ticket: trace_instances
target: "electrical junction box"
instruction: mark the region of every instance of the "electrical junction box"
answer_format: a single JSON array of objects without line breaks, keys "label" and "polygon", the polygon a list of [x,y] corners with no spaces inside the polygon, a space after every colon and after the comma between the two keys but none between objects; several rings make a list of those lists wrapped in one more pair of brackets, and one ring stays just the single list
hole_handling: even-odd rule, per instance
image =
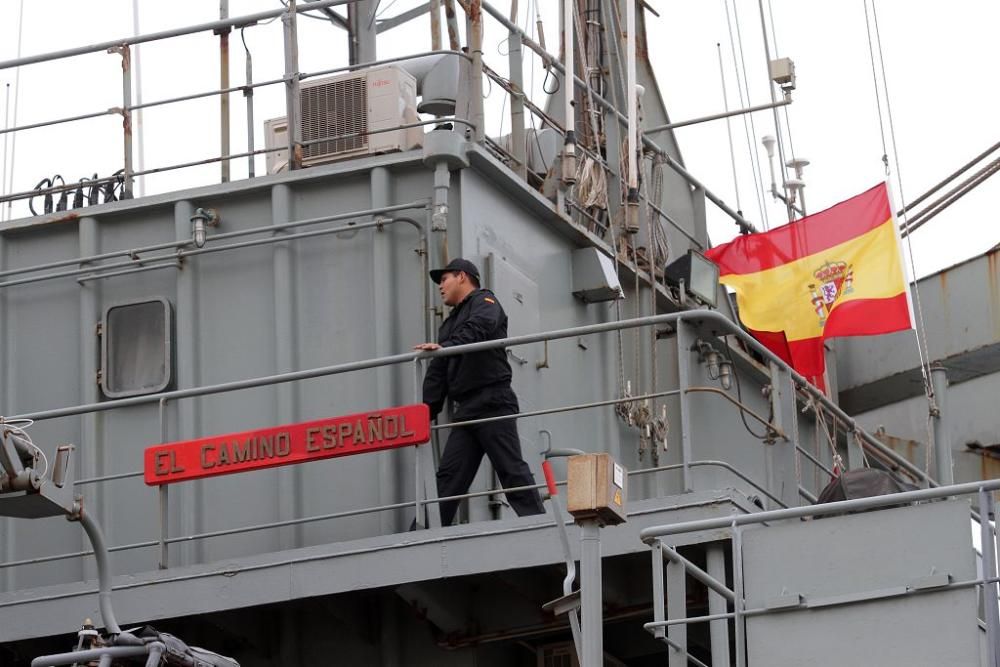
[{"label": "electrical junction box", "polygon": [[573,294],[588,303],[610,301],[624,298],[624,293],[616,274],[613,260],[595,248],[589,247],[575,250],[572,256],[572,276]]},{"label": "electrical junction box", "polygon": [[578,521],[583,520],[597,519],[606,525],[616,525],[627,521],[625,502],[627,495],[627,471],[607,453],[572,456],[568,460],[567,504],[569,513]]},{"label": "electrical junction box", "polygon": [[793,61],[788,57],[771,60],[769,63],[769,73],[772,81],[785,89],[793,90],[795,87],[795,70]]}]

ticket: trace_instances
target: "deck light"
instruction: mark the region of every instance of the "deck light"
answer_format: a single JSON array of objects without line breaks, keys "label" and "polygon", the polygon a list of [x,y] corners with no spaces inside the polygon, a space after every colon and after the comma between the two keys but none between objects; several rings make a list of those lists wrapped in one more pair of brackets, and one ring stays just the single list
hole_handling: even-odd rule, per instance
[{"label": "deck light", "polygon": [[700,301],[712,308],[716,308],[719,279],[719,269],[717,265],[703,255],[690,249],[687,253],[665,267],[665,278],[669,283],[682,288],[682,301],[685,293],[690,294]]}]

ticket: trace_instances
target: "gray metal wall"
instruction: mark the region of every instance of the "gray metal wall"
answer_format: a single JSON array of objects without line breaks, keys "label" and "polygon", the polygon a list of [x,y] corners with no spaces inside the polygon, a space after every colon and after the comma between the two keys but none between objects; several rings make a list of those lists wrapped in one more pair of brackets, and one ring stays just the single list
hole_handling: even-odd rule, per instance
[{"label": "gray metal wall", "polygon": [[[416,230],[397,223],[378,231],[369,229],[186,258],[182,269],[161,269],[82,283],[66,278],[0,289],[0,366],[4,379],[0,414],[12,415],[99,401],[95,325],[107,304],[159,296],[172,303],[176,320],[175,388],[188,388],[404,352],[425,338],[422,271]],[[219,233],[427,199],[432,193],[432,174],[414,153],[361,159],[302,172],[87,209],[79,222],[17,221],[0,235],[0,271],[190,237],[190,217],[196,207],[215,207],[223,218]],[[473,167],[452,174],[447,248],[481,262],[487,280],[509,312],[511,335],[615,320],[613,303],[585,304],[572,295],[571,250],[593,241],[479,149],[472,149]],[[169,489],[169,535],[173,537],[412,500],[414,495],[413,451],[403,450],[178,484]],[[171,441],[373,409],[415,401],[410,365],[167,402],[163,408],[165,437]],[[542,343],[510,351],[523,411],[617,398],[618,340],[614,333],[549,343],[547,367]],[[78,479],[140,470],[143,448],[162,439],[157,403],[93,414],[39,421],[30,433],[50,454],[62,442],[78,444]],[[397,510],[195,541],[170,547],[170,565],[177,566],[405,530],[413,512]],[[520,420],[524,453],[539,482],[543,429],[552,433],[552,446],[612,452],[629,470],[653,466],[651,451],[639,459],[637,433],[606,407]],[[692,460],[725,459],[762,486],[774,475],[765,446],[745,433],[734,408],[717,396],[692,394]],[[95,508],[112,546],[158,539],[158,493],[136,477],[81,487],[89,507]],[[78,526],[60,521],[3,521],[0,530],[4,561],[51,556],[86,548]],[[92,577],[89,565],[78,559],[0,568],[2,590],[17,590]],[[650,391],[652,383],[651,331],[624,331],[621,355],[634,395]],[[677,388],[676,340],[669,335],[656,345],[656,389]],[[643,476],[631,486],[633,498],[683,492],[679,472]],[[672,428],[658,465],[677,464],[682,458],[677,396],[660,399]],[[116,574],[156,569],[157,547],[114,553],[112,568]],[[693,476],[698,488],[741,488],[750,496],[761,493],[722,469],[698,468]],[[768,414],[760,389],[763,376],[743,363],[744,401],[760,414]],[[637,296],[628,279],[622,316],[629,317],[653,313],[648,287]],[[693,384],[715,385],[689,349]],[[496,516],[485,498],[469,504],[473,521]],[[431,234],[431,261],[441,261],[442,235]],[[472,490],[493,488],[486,464]],[[424,223],[426,211],[418,208],[412,216]]]}]

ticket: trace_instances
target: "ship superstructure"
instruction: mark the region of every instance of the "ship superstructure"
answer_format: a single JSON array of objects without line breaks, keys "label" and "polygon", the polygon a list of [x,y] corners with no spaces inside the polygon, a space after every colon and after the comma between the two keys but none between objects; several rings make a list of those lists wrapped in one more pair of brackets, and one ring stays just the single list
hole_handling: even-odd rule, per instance
[{"label": "ship superstructure", "polygon": [[[746,232],[755,228],[685,168],[645,50],[646,2],[584,0],[566,3],[560,35],[577,48],[552,55],[499,9],[481,0],[431,1],[433,52],[379,61],[374,0],[318,0],[264,13],[6,63],[3,68],[117,48],[125,64],[123,172],[109,180],[122,196],[9,221],[0,228],[0,412],[27,428],[34,446],[51,455],[63,444],[74,445],[75,491],[108,539],[115,611],[122,627],[148,623],[250,665],[574,665],[597,649],[604,665],[995,664],[998,622],[992,523],[985,521],[978,561],[969,528],[992,504],[990,481],[954,486],[947,409],[928,422],[938,444],[928,465],[885,435],[909,435],[853,418],[746,334],[699,252],[709,247],[705,208],[718,207]],[[261,436],[262,429],[418,404],[427,355],[408,351],[432,337],[444,313],[427,280],[427,270],[457,256],[474,259],[510,317],[508,350],[521,407],[517,422],[526,458],[544,489],[543,460],[564,480],[568,454],[606,452],[623,467],[627,523],[601,529],[598,573],[581,566],[571,592],[563,589],[588,536],[548,500],[545,516],[515,518],[485,462],[455,526],[440,527],[433,471],[449,424],[439,420],[428,443],[150,487],[143,452],[156,444],[220,437],[200,450],[203,469],[282,456],[281,431]],[[137,43],[235,28],[274,18],[284,23],[285,74],[286,116],[268,120],[266,146],[212,159],[220,163],[266,153],[269,174],[135,199],[128,50]],[[8,514],[0,523],[0,661],[11,666],[70,649],[84,618],[102,618],[88,542],[74,523],[28,520]],[[883,361],[876,341],[862,352],[840,345],[831,387],[862,413],[913,398],[903,377],[887,395],[880,363],[910,378],[910,359]],[[297,66],[296,20],[306,11],[334,14],[350,36],[349,66],[303,74]],[[866,467],[886,471],[916,489],[890,503],[871,499],[826,510],[811,507],[835,473]],[[544,108],[523,92],[525,50],[539,54],[559,87]],[[937,359],[993,358],[1000,331],[984,332],[978,319],[964,349],[930,346]],[[490,84],[509,92],[509,135],[486,136],[482,92]],[[507,31],[509,73],[498,75],[483,53],[482,30],[487,20]],[[546,604],[585,586],[578,647],[568,618]],[[998,276],[994,253],[974,261],[995,282]],[[600,641],[595,648],[593,587],[598,586]],[[973,379],[995,386],[996,368],[988,365]],[[997,293],[987,292],[992,321],[1000,321]],[[229,441],[219,434],[258,433]]]}]

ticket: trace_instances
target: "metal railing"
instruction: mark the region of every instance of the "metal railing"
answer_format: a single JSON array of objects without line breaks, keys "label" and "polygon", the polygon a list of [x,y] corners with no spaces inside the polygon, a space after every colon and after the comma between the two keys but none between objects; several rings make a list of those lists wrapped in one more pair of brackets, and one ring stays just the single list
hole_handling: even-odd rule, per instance
[{"label": "metal railing", "polygon": [[[987,664],[996,664],[1000,631],[1000,603],[998,599],[995,530],[988,519],[991,511],[997,516],[991,493],[1000,489],[1000,478],[821,504],[648,527],[640,531],[640,539],[650,546],[653,578],[653,598],[654,620],[644,624],[644,628],[675,651],[683,654],[690,663],[704,667],[705,663],[686,652],[685,642],[667,635],[668,628],[684,628],[693,623],[712,623],[712,652],[723,646],[727,658],[718,663],[714,654],[712,664],[728,664],[728,620],[734,620],[736,667],[745,667],[747,663],[745,622],[748,617],[782,613],[801,608],[806,601],[801,598],[786,605],[747,608],[743,591],[746,574],[743,570],[742,532],[745,526],[764,525],[787,520],[860,512],[978,493],[980,513],[985,520],[979,520],[982,545],[982,574],[974,579],[959,581],[943,580],[926,587],[882,590],[855,597],[846,596],[826,602],[826,606],[925,594],[972,587],[981,587],[985,613]],[[732,588],[726,586],[725,571],[706,572],[668,544],[670,536],[728,529],[732,544]],[[707,615],[687,617],[683,588],[664,587],[664,562],[699,581],[709,589],[710,602],[713,595],[724,602],[711,605]],[[733,611],[712,612],[727,603]],[[681,597],[672,606],[666,599],[673,596]],[[670,607],[681,612],[670,617]]]},{"label": "metal railing", "polygon": [[[295,22],[298,13],[350,4],[353,0],[317,0],[284,8],[112,40],[64,50],[34,55],[0,62],[0,70],[103,52],[120,54],[122,61],[122,106],[36,122],[0,130],[0,134],[15,133],[109,116],[121,116],[123,120],[123,175],[86,179],[86,187],[106,185],[121,181],[123,199],[132,198],[132,184],[135,177],[245,158],[250,161],[249,175],[254,175],[253,159],[259,155],[288,150],[292,169],[297,168],[303,146],[418,126],[449,122],[465,125],[478,143],[486,143],[481,94],[472,94],[472,118],[441,118],[384,129],[303,141],[299,135],[298,93],[300,82],[311,78],[418,59],[430,55],[449,55],[467,60],[472,66],[471,86],[481,91],[484,77],[503,85],[510,95],[512,120],[526,109],[558,132],[565,134],[558,121],[545,113],[524,94],[520,79],[523,72],[522,45],[539,56],[546,70],[565,76],[563,64],[489,3],[476,1],[462,6],[474,23],[468,53],[457,49],[429,51],[405,56],[381,59],[311,72],[298,72],[298,40]],[[132,133],[132,114],[140,110],[242,92],[246,100],[248,121],[252,122],[255,90],[280,84],[286,87],[286,116],[289,120],[289,142],[287,147],[255,149],[253,144],[254,128],[248,128],[248,146],[245,152],[231,153],[227,148],[222,155],[136,171],[133,166]],[[278,18],[282,18],[285,56],[285,71],[282,78],[252,82],[252,65],[248,62],[247,80],[244,84],[197,92],[136,104],[132,104],[131,49],[136,46],[183,36],[248,27]],[[511,71],[519,74],[510,81],[505,80],[484,64],[482,50],[471,42],[481,41],[482,16],[490,16],[508,31],[510,39],[517,39],[518,48],[509,54]],[[643,137],[644,147],[662,157],[664,163],[745,230],[753,229],[752,225],[715,195],[651,139]],[[585,92],[588,102],[597,105],[613,117],[616,127],[626,124],[626,118],[613,103],[598,94],[585,79],[574,76],[573,83]],[[5,194],[0,202],[9,202],[82,190],[80,183],[74,182]],[[643,194],[639,193],[651,210],[699,248],[704,244]],[[595,151],[589,150],[581,144],[579,149],[596,161],[611,178],[623,183],[623,177]],[[567,202],[585,219],[605,232],[609,223],[592,219],[575,201]],[[507,155],[516,163],[514,170],[523,176],[525,158],[523,149]],[[64,212],[78,210],[70,206]],[[228,115],[222,120],[227,126]]]},{"label": "metal railing", "polygon": [[[686,328],[694,327],[733,335],[772,364],[784,364],[727,318],[714,311],[689,311],[670,314],[583,326],[447,348],[432,352],[413,352],[249,379],[24,414],[16,418],[39,420],[94,413],[151,403],[160,404],[161,433],[165,432],[164,415],[167,402],[408,363],[414,365],[414,401],[419,403],[423,361],[429,359],[602,333],[632,328],[671,325],[676,328],[679,343],[683,349]],[[429,445],[418,446],[414,466],[417,494],[413,500],[326,514],[183,536],[169,536],[167,529],[169,518],[166,500],[161,493],[159,539],[111,547],[112,552],[160,546],[160,567],[169,567],[167,545],[209,538],[393,510],[413,509],[417,517],[423,517],[424,506],[442,501],[496,495],[500,490],[481,491],[443,499],[434,497],[433,462]],[[677,389],[636,396],[576,404],[436,426],[434,430],[507,419],[515,419],[602,407],[659,397],[676,397],[682,404],[682,439],[689,444],[681,449],[681,463],[634,472],[640,474],[681,472],[683,491],[693,490],[692,469],[699,467],[724,468],[779,507],[794,506],[774,490],[791,480],[773,480],[761,485],[727,462],[696,460],[692,454],[690,437],[693,426],[683,406],[692,396],[715,388],[687,386],[686,374],[681,372]],[[827,410],[846,420],[851,420],[802,378],[785,367],[802,391]],[[89,552],[81,551],[1,563],[0,569],[83,556]],[[127,472],[78,480],[78,486],[101,484],[137,478],[141,473]],[[860,431],[865,448],[889,458],[897,455],[872,437]],[[809,492],[795,483],[795,495],[811,499]],[[432,526],[440,525],[435,512],[427,512]],[[688,362],[682,354],[680,368],[684,369]],[[770,424],[776,433],[781,431],[779,425]]]}]

